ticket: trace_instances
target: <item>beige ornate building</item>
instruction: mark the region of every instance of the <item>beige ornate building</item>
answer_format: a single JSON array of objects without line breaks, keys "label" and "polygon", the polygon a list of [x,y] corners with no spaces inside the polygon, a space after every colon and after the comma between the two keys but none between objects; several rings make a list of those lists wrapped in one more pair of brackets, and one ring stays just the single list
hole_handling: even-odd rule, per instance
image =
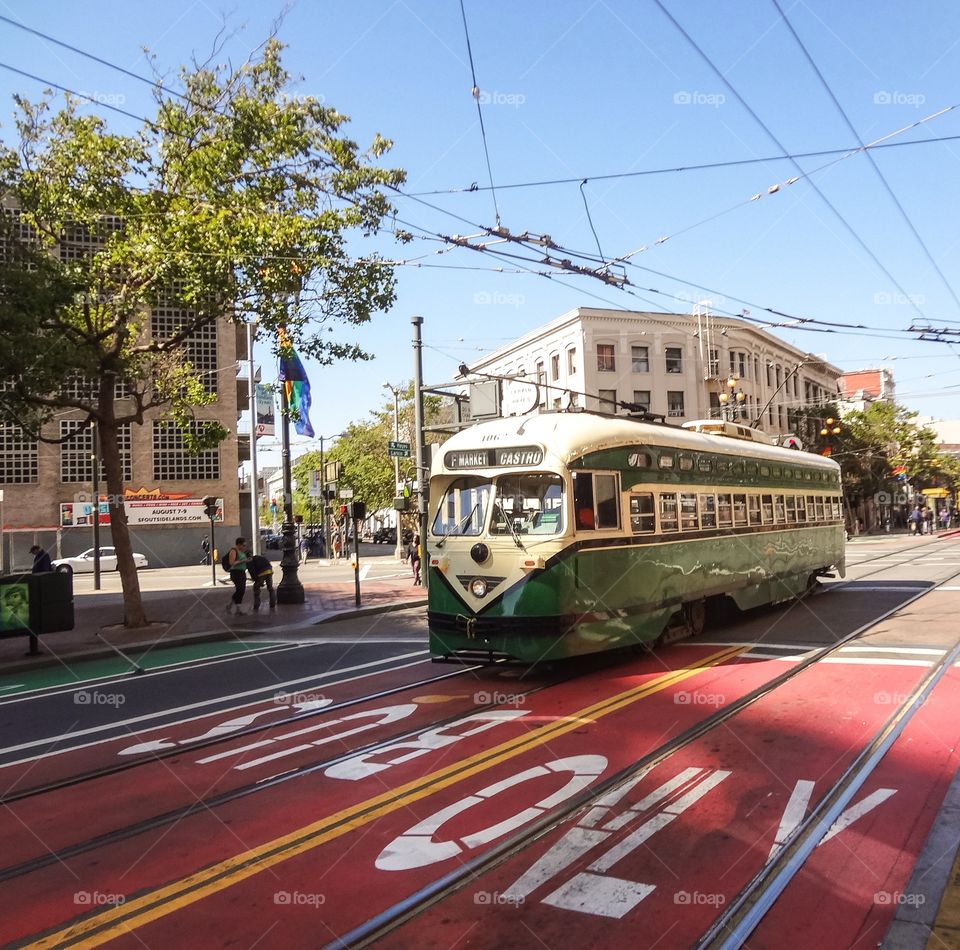
[{"label": "beige ornate building", "polygon": [[840,370],[821,357],[797,349],[744,320],[706,314],[671,314],[578,308],[469,365],[472,371],[528,379],[539,384],[539,403],[542,408],[560,408],[570,404],[610,412],[629,412],[626,403],[642,407],[677,424],[696,419],[727,417],[775,434],[792,432],[794,410],[835,401]]}]

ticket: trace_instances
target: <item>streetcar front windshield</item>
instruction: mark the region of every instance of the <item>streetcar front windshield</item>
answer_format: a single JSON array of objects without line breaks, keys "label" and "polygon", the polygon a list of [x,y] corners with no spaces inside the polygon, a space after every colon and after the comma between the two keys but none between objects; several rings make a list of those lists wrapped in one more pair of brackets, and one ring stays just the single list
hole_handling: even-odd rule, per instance
[{"label": "streetcar front windshield", "polygon": [[455,535],[476,536],[482,532],[488,511],[488,505],[493,489],[491,479],[472,476],[457,478],[448,488],[439,506],[432,527],[432,533],[437,536],[451,536]]},{"label": "streetcar front windshield", "polygon": [[496,490],[490,527],[490,535],[534,535],[538,536],[560,534],[564,529],[562,479],[557,475],[547,473],[506,474],[496,479]]}]

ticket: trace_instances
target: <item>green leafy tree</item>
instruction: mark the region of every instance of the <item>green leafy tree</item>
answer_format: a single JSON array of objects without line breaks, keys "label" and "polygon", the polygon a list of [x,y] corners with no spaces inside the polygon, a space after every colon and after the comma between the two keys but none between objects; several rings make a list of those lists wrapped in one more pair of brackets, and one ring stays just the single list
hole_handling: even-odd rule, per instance
[{"label": "green leafy tree", "polygon": [[[201,408],[214,398],[186,357],[191,336],[216,320],[257,318],[269,337],[283,326],[300,352],[321,363],[369,357],[358,345],[331,332],[362,324],[394,302],[393,269],[375,255],[353,256],[347,246],[352,233],[377,233],[392,210],[384,191],[403,182],[404,172],[377,165],[391,145],[378,135],[365,152],[343,132],[347,117],[312,97],[291,97],[280,44],[273,38],[239,68],[195,64],[179,71],[179,95],[156,86],[156,114],[133,135],[114,134],[101,118],[83,114],[76,100],[54,113],[51,96],[36,104],[16,96],[19,147],[0,152],[0,182],[20,216],[5,246],[20,245],[0,262],[0,380],[4,381],[0,418],[36,434],[55,413],[74,409],[84,425],[96,424],[110,498],[112,531],[124,594],[125,624],[135,627],[146,623],[122,503],[123,484],[118,427],[161,416],[183,427],[191,449],[215,446],[228,433],[217,423],[203,422]],[[173,302],[189,314],[177,327],[159,335],[151,330],[149,310],[160,302]],[[78,378],[92,381],[80,398],[65,396],[62,383]],[[89,251],[61,262],[55,252],[67,240]],[[117,384],[122,381],[131,394],[118,398]]]}]

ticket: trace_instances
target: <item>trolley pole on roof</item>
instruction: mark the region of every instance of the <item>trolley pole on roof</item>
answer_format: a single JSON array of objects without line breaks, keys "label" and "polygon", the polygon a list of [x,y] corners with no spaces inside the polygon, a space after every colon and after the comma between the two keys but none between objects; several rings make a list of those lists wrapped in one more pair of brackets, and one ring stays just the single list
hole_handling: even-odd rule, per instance
[{"label": "trolley pole on roof", "polygon": [[423,322],[423,316],[412,316],[411,321],[413,329],[414,369],[414,408],[415,412],[414,433],[416,448],[415,458],[418,483],[418,522],[421,545],[421,577],[423,588],[427,589],[429,581],[429,554],[427,548],[428,476],[424,466],[424,428],[422,357],[422,342],[421,329]]}]

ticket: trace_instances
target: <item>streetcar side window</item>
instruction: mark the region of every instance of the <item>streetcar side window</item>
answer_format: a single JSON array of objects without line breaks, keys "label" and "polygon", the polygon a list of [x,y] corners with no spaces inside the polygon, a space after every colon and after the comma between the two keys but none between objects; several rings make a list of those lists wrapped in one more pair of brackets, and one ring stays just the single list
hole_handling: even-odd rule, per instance
[{"label": "streetcar side window", "polygon": [[619,514],[619,493],[616,475],[575,472],[574,477],[574,501],[577,529],[588,530],[610,528],[618,528],[620,523]]},{"label": "streetcar side window", "polygon": [[693,493],[680,493],[680,517],[682,530],[697,530],[699,526],[697,508],[697,495]]},{"label": "streetcar side window", "polygon": [[575,517],[577,529],[591,530],[595,528],[593,478],[592,473],[575,472],[573,476]]},{"label": "streetcar side window", "polygon": [[784,495],[774,495],[774,513],[776,523],[781,524],[785,523],[785,514]]},{"label": "streetcar side window", "polygon": [[733,497],[734,526],[745,526],[747,522],[746,495],[742,494],[735,494]]},{"label": "streetcar side window", "polygon": [[681,471],[692,471],[694,467],[694,461],[692,457],[684,455],[679,456],[679,467]]},{"label": "streetcar side window", "polygon": [[596,517],[597,528],[619,528],[619,494],[616,475],[595,475]]},{"label": "streetcar side window", "polygon": [[631,494],[629,501],[631,529],[633,533],[646,533],[655,531],[655,513],[653,493]]},{"label": "streetcar side window", "polygon": [[816,497],[811,495],[806,497],[808,520],[812,522],[819,520],[817,515],[816,506]]},{"label": "streetcar side window", "polygon": [[716,528],[716,497],[712,494],[702,494],[699,496],[700,510],[700,521],[703,528]]},{"label": "streetcar side window", "polygon": [[772,495],[765,494],[761,496],[762,518],[764,524],[769,524],[773,522],[773,500]]},{"label": "streetcar side window", "polygon": [[841,517],[841,505],[839,497],[832,500],[833,519],[838,521]]},{"label": "streetcar side window", "polygon": [[670,532],[678,530],[677,504],[677,497],[673,494],[664,494],[660,496],[660,516],[661,530],[664,532]]},{"label": "streetcar side window", "polygon": [[719,494],[717,497],[718,523],[719,527],[732,527],[732,496],[729,494]]},{"label": "streetcar side window", "polygon": [[823,496],[817,496],[816,501],[817,520],[822,521],[827,520],[825,517],[824,503]]},{"label": "streetcar side window", "polygon": [[752,494],[747,496],[749,519],[750,525],[760,525],[762,521],[761,517],[760,496]]},{"label": "streetcar side window", "polygon": [[805,523],[807,519],[806,497],[802,495],[798,495],[796,499],[797,513],[797,519],[798,523]]},{"label": "streetcar side window", "polygon": [[785,500],[786,502],[786,519],[787,523],[797,523],[796,497],[793,495],[787,495]]}]

